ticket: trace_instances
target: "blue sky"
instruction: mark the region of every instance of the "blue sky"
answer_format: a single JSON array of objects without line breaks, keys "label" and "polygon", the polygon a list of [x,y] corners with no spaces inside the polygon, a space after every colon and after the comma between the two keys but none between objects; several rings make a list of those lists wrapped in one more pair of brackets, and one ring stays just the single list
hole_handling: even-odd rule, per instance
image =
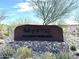
[{"label": "blue sky", "polygon": [[0,0],[0,7],[5,8],[13,8],[11,7],[18,3],[22,2],[22,0]]},{"label": "blue sky", "polygon": [[22,0],[0,0],[0,11],[5,11],[7,16],[9,16],[3,21],[1,22],[4,23],[11,23],[15,21],[18,21],[18,18],[22,18],[20,17],[24,18],[23,17],[28,19],[29,18],[31,19],[28,21],[32,22],[33,20],[33,23],[35,19],[36,22],[40,22],[39,21],[37,17],[35,17],[35,12],[34,14],[32,6],[30,6],[30,3],[29,3],[25,0],[26,1]]},{"label": "blue sky", "polygon": [[[5,11],[7,16],[10,16],[6,18],[2,23],[11,23],[17,20],[18,21],[17,19],[23,17],[29,18],[31,19],[28,21],[32,22],[30,21],[36,22],[34,21],[41,23],[42,21],[43,20],[38,20],[37,16],[36,18],[34,11],[33,13],[33,9],[30,3],[27,2],[27,0],[0,0],[0,11]],[[70,19],[75,18],[73,17],[79,16],[79,13],[78,15],[79,12],[78,13],[79,8],[78,9],[72,12],[70,16],[71,16]],[[69,21],[68,20],[68,22],[69,22]],[[71,22],[71,21],[70,20],[70,22]]]}]

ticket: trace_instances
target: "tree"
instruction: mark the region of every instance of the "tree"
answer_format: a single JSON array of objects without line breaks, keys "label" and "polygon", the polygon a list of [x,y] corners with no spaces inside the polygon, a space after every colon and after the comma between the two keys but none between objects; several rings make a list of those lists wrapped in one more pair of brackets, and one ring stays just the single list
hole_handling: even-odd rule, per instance
[{"label": "tree", "polygon": [[71,13],[70,12],[78,7],[77,4],[77,0],[32,0],[32,4],[36,12],[37,12],[37,16],[38,16],[43,19],[44,23],[43,21],[43,25],[48,25],[48,24],[53,22],[59,19],[63,16],[67,14],[67,13]]}]

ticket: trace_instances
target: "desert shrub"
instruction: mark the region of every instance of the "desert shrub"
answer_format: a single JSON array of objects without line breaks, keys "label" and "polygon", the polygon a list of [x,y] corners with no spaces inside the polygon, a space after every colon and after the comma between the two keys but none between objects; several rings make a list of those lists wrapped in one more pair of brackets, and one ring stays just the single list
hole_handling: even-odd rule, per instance
[{"label": "desert shrub", "polygon": [[14,51],[16,51],[10,46],[5,46],[2,51],[3,58],[4,57],[12,57],[14,55]]},{"label": "desert shrub", "polygon": [[17,56],[21,59],[32,58],[32,49],[30,48],[25,47],[21,47],[17,49]]},{"label": "desert shrub", "polygon": [[68,54],[70,53],[63,52],[65,53],[61,53],[57,55],[56,56],[57,59],[71,59],[70,55]]},{"label": "desert shrub", "polygon": [[41,59],[56,59],[55,53],[54,55],[53,53],[46,51],[48,52],[46,52],[42,54],[41,55]]},{"label": "desert shrub", "polygon": [[76,51],[76,47],[74,45],[70,47],[71,52],[72,51]]},{"label": "desert shrub", "polygon": [[9,33],[4,33],[5,36],[9,36]]}]

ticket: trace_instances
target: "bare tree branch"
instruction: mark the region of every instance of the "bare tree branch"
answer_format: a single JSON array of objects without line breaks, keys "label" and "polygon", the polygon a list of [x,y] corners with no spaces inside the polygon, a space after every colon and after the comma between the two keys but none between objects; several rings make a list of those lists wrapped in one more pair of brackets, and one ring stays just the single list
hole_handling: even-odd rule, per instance
[{"label": "bare tree branch", "polygon": [[4,20],[7,16],[5,16],[5,12],[1,12],[0,15],[0,21]]},{"label": "bare tree branch", "polygon": [[[77,0],[50,0],[50,1],[49,0],[44,0],[42,1],[42,0],[32,0],[33,5],[36,12],[37,12],[37,16],[38,16],[43,19],[44,22],[43,23],[45,25],[49,24],[50,23],[55,21],[61,18],[62,16],[64,16],[65,14],[70,13],[72,10],[76,9],[78,6],[77,6]],[[35,6],[37,6],[35,7]],[[36,8],[37,7],[37,8]]]}]

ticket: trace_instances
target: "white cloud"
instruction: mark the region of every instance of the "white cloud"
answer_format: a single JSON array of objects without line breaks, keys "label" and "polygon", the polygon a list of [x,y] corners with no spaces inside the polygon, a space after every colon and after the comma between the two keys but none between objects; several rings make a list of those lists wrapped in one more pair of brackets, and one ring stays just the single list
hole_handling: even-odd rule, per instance
[{"label": "white cloud", "polygon": [[30,0],[25,0],[28,1],[32,1]]},{"label": "white cloud", "polygon": [[31,4],[32,3],[26,2],[21,2],[23,3],[19,3],[15,6],[13,7],[18,9],[16,10],[19,12],[21,12],[29,11],[33,10],[33,8]]},{"label": "white cloud", "polygon": [[66,23],[70,25],[75,24],[73,25],[78,24],[78,22],[73,20],[67,20]]},{"label": "white cloud", "polygon": [[71,25],[74,24],[72,25],[79,24],[75,19],[74,15],[73,17],[72,15],[70,18],[66,20],[66,23],[70,25]]}]

